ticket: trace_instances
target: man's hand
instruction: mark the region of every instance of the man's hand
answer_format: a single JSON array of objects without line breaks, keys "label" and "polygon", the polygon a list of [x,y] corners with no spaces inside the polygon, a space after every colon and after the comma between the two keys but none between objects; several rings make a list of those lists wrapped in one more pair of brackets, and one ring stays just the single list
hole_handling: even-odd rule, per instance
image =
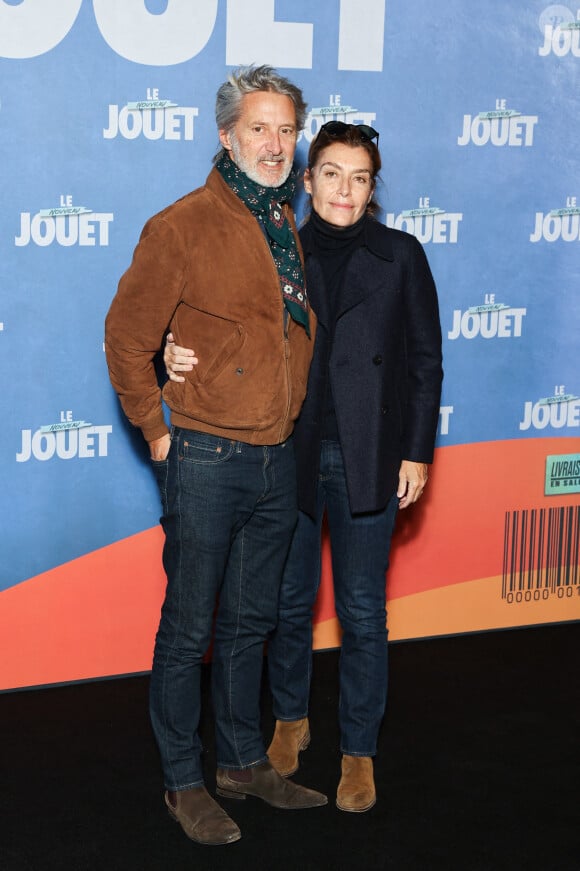
[{"label": "man's hand", "polygon": [[405,508],[418,500],[423,491],[428,479],[428,465],[426,464],[403,460],[399,472],[399,483],[397,494],[399,501],[399,508]]},{"label": "man's hand", "polygon": [[152,460],[159,461],[164,461],[167,457],[169,453],[171,442],[171,438],[169,433],[167,433],[163,436],[149,442],[149,446]]},{"label": "man's hand", "polygon": [[177,346],[174,342],[174,338],[172,333],[168,333],[166,343],[164,350],[163,358],[167,374],[170,380],[176,382],[184,382],[186,378],[176,373],[187,371],[192,371],[194,365],[198,364],[198,359],[192,349]]}]

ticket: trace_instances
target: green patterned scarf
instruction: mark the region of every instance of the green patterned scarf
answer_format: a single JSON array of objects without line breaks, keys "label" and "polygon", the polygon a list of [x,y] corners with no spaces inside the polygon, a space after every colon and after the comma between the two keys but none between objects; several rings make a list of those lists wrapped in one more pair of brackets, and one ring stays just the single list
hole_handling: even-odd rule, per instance
[{"label": "green patterned scarf", "polygon": [[307,294],[302,266],[294,234],[282,207],[283,203],[291,202],[296,186],[296,175],[293,170],[286,182],[278,188],[263,187],[252,180],[234,163],[226,152],[216,163],[216,167],[228,185],[254,215],[266,231],[266,236],[279,276],[283,301],[286,308],[292,319],[303,326],[310,338]]}]

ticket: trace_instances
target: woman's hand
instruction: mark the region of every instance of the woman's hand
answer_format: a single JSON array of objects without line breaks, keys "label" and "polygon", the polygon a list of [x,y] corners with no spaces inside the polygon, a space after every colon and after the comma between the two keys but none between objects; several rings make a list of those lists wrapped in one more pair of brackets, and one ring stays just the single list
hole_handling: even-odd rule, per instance
[{"label": "woman's hand", "polygon": [[397,492],[399,499],[399,508],[405,508],[418,500],[424,489],[428,479],[428,465],[423,463],[419,463],[403,460],[399,472],[399,484]]},{"label": "woman's hand", "polygon": [[174,338],[172,333],[168,333],[164,350],[163,359],[167,374],[170,380],[176,382],[184,382],[185,378],[177,373],[181,372],[192,371],[193,367],[199,362],[193,349],[186,348],[179,346],[174,343]]}]

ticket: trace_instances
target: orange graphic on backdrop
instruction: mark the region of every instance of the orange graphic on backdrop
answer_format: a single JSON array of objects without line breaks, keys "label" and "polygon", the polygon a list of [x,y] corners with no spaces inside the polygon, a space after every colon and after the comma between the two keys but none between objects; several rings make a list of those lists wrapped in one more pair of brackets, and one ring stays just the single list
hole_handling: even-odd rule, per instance
[{"label": "orange graphic on backdrop", "polygon": [[[400,514],[394,539],[387,588],[390,638],[410,638],[580,618],[580,595],[546,601],[508,604],[500,598],[505,516],[507,511],[580,503],[580,494],[554,497],[543,496],[545,455],[578,452],[579,439],[560,438],[470,444],[438,449],[424,501]],[[162,531],[158,526],[58,567],[0,593],[0,631],[6,653],[0,660],[0,689],[56,683],[149,670],[165,581],[161,564]],[[315,646],[321,648],[338,645],[340,637],[334,610],[328,542],[324,546],[323,575],[316,613]]]}]

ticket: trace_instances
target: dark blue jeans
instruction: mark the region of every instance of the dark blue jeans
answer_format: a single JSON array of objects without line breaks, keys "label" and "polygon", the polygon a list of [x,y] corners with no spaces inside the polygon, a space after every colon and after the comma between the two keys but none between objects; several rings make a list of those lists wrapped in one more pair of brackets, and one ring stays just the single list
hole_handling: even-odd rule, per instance
[{"label": "dark blue jeans", "polygon": [[281,590],[278,625],[268,644],[268,667],[276,719],[290,721],[306,717],[308,710],[312,657],[312,615],[320,580],[321,556],[321,523],[326,508],[330,537],[335,604],[343,635],[340,657],[340,684],[339,717],[342,753],[357,756],[375,756],[378,733],[386,705],[387,685],[386,574],[388,566],[390,543],[398,508],[398,500],[395,494],[383,511],[353,516],[350,511],[341,449],[337,442],[322,441],[317,500],[317,516],[314,520],[301,511],[284,572]]},{"label": "dark blue jeans", "polygon": [[212,656],[212,696],[216,725],[217,766],[239,769],[259,764],[267,759],[260,724],[259,698],[265,640],[276,624],[280,581],[297,518],[295,468],[292,441],[276,446],[254,446],[175,427],[168,460],[154,463],[163,503],[162,524],[166,535],[163,556],[167,587],[156,640],[150,690],[151,719],[161,755],[166,788],[175,791],[203,784],[199,733],[201,664],[211,639],[215,615],[214,646]]}]

